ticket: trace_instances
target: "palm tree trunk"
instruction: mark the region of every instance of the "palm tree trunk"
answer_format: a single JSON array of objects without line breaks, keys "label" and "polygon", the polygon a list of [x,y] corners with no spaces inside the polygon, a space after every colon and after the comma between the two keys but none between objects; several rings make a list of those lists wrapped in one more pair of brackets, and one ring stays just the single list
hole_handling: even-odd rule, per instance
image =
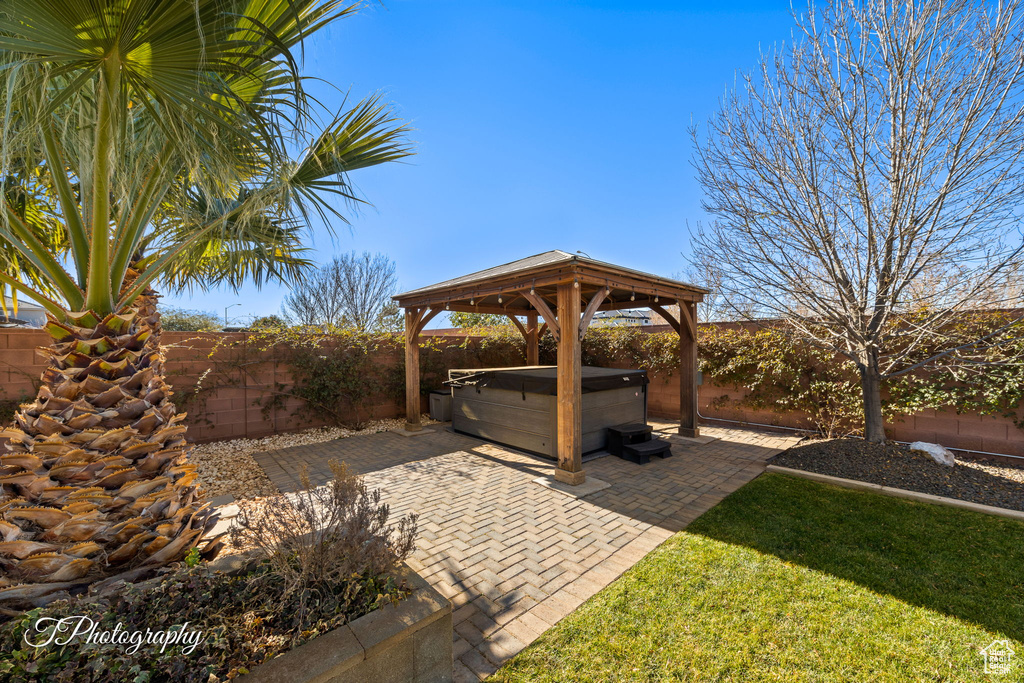
[{"label": "palm tree trunk", "polygon": [[0,456],[0,482],[4,493],[0,509],[0,562],[6,574],[0,578],[0,600],[43,600],[54,591],[83,586],[105,576],[137,567],[155,567],[180,559],[198,543],[212,518],[210,508],[198,498],[195,466],[187,464],[184,413],[177,413],[165,377],[154,294],[128,314],[99,317],[90,312],[72,314],[68,325],[51,319],[46,328],[55,343],[43,349],[50,357],[36,400],[20,407],[13,428],[0,430],[0,443],[5,442],[7,454]]}]

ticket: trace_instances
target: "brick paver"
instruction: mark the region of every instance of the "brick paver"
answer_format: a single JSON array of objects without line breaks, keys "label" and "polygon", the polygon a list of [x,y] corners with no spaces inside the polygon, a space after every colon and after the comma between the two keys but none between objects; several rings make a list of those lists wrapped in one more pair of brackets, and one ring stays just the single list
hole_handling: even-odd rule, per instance
[{"label": "brick paver", "polygon": [[[484,677],[621,574],[667,538],[763,471],[767,459],[798,441],[797,437],[733,429],[702,428],[702,434],[717,438],[705,445],[680,439],[672,445],[673,457],[639,466],[609,455],[584,463],[586,474],[612,485],[580,499],[536,484],[533,479],[553,473],[553,462],[437,428],[434,434],[406,438],[389,432],[256,454],[256,460],[283,492],[299,487],[299,470],[304,464],[313,483],[324,483],[331,477],[327,462],[335,457],[363,476],[369,488],[379,488],[395,515],[418,512],[420,533],[418,548],[408,564],[453,602],[455,680],[477,680]],[[657,423],[654,428],[670,428],[670,423]]]}]

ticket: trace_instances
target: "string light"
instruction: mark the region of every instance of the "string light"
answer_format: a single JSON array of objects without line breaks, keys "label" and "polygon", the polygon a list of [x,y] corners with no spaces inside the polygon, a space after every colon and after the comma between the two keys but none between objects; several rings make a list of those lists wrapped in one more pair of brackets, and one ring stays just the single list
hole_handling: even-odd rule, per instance
[{"label": "string light", "polygon": [[574,279],[574,287],[578,289],[579,288],[579,284],[578,280]]},{"label": "string light", "polygon": [[654,302],[657,303],[659,302],[659,297],[656,295],[654,299]]},{"label": "string light", "polygon": [[635,292],[634,290],[631,294],[630,302],[631,301],[635,301]]},{"label": "string light", "polygon": [[501,304],[503,301],[502,297],[499,293],[498,299],[498,303]]},{"label": "string light", "polygon": [[475,299],[473,298],[471,298],[470,303],[471,306],[475,305]]}]

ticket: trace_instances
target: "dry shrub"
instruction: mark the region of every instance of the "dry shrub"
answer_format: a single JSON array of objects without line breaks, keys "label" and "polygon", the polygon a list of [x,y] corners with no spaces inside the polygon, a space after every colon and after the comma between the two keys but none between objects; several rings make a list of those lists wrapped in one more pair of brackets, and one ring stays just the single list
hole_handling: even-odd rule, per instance
[{"label": "dry shrub", "polygon": [[303,489],[297,493],[265,499],[241,509],[231,533],[233,545],[265,557],[270,566],[269,576],[281,581],[285,595],[306,606],[308,597],[328,591],[335,593],[349,585],[355,590],[364,579],[390,576],[415,548],[417,523],[415,514],[404,516],[395,524],[389,524],[390,507],[381,501],[380,490],[369,491],[359,476],[350,472],[345,464],[332,459],[329,464],[334,477],[327,485],[313,487],[304,468],[301,478]]}]

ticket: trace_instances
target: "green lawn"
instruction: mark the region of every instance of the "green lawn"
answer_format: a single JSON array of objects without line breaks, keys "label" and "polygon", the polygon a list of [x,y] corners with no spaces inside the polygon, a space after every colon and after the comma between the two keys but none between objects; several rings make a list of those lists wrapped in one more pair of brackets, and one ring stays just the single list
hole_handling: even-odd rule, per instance
[{"label": "green lawn", "polygon": [[[675,536],[500,669],[492,681],[718,680],[723,681],[1024,681],[1024,523],[985,515],[822,485],[773,473],[756,479]],[[1009,676],[984,675],[979,650],[997,638],[1010,638],[1018,657]]]}]

